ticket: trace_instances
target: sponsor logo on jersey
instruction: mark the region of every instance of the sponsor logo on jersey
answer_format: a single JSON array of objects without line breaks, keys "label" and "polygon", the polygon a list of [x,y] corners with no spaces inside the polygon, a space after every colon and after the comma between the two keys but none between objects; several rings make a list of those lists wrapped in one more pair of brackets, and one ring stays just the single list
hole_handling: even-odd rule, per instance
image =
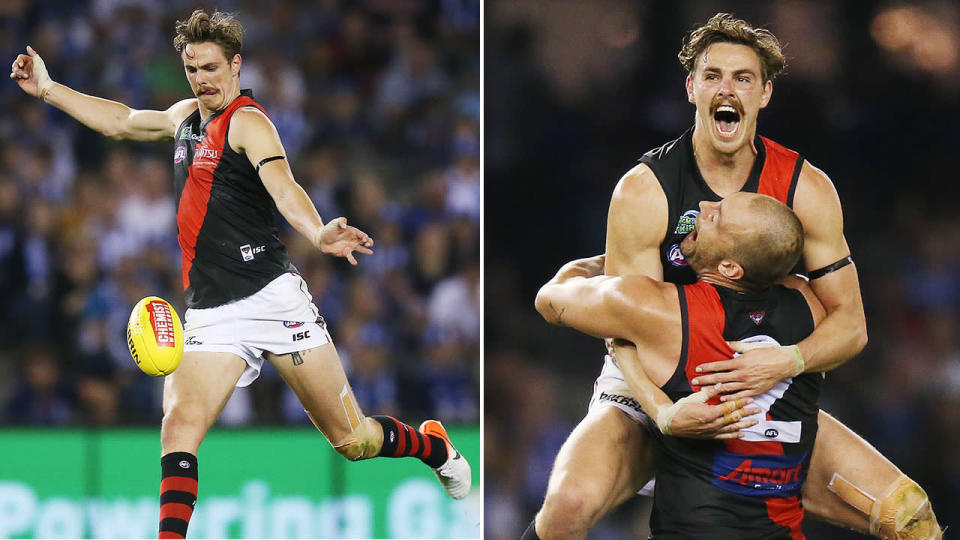
[{"label": "sponsor logo on jersey", "polygon": [[182,129],[179,139],[184,140],[189,140],[191,136],[192,132],[192,126],[187,126]]},{"label": "sponsor logo on jersey", "polygon": [[176,163],[181,163],[185,159],[186,155],[186,147],[178,146],[175,152],[174,161]]},{"label": "sponsor logo on jersey", "polygon": [[244,262],[250,261],[254,259],[256,254],[262,253],[266,250],[265,246],[261,246],[253,247],[248,244],[239,247]]},{"label": "sponsor logo on jersey", "polygon": [[766,314],[765,309],[760,311],[754,311],[749,313],[749,318],[757,325],[761,324]]},{"label": "sponsor logo on jersey", "polygon": [[599,401],[607,401],[627,406],[639,412],[643,412],[642,408],[638,402],[634,398],[627,396],[613,394],[609,394],[605,392],[601,392],[599,399]]},{"label": "sponsor logo on jersey", "polygon": [[153,301],[148,304],[147,309],[150,314],[151,325],[154,331],[156,338],[157,345],[161,347],[175,347],[175,331],[172,316],[168,307],[164,302],[157,301]]},{"label": "sponsor logo on jersey", "polygon": [[286,328],[297,328],[303,325],[305,323],[301,322],[289,321],[284,321],[283,324]]},{"label": "sponsor logo on jersey", "polygon": [[781,455],[747,455],[721,452],[714,455],[713,472],[713,484],[728,491],[749,496],[789,496],[798,495],[806,475],[802,466],[807,454]]},{"label": "sponsor logo on jersey", "polygon": [[675,233],[685,235],[691,233],[695,228],[695,222],[700,210],[686,210],[680,218],[675,229]]},{"label": "sponsor logo on jersey", "polygon": [[669,248],[668,253],[668,258],[672,265],[680,267],[688,265],[680,249],[680,244],[674,244]]},{"label": "sponsor logo on jersey", "polygon": [[205,146],[198,146],[195,151],[194,160],[215,160],[219,159],[220,155],[220,150],[215,148],[209,148]]}]

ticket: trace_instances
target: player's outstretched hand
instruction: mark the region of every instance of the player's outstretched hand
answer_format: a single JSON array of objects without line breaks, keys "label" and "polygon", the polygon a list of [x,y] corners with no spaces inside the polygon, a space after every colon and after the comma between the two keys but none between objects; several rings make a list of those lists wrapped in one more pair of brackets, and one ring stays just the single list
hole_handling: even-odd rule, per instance
[{"label": "player's outstretched hand", "polygon": [[19,54],[12,64],[10,78],[14,80],[25,92],[39,98],[41,90],[53,84],[48,73],[43,60],[39,55],[29,44],[26,48],[27,54]]},{"label": "player's outstretched hand", "polygon": [[657,415],[657,423],[663,433],[679,437],[703,439],[735,439],[741,436],[740,430],[758,424],[757,418],[747,418],[761,411],[757,406],[749,406],[753,400],[749,398],[739,399],[716,405],[709,405],[705,402],[721,393],[719,388],[707,387],[692,395],[678,401]]},{"label": "player's outstretched hand", "polygon": [[372,247],[374,242],[370,236],[355,227],[347,225],[347,219],[342,217],[331,220],[320,229],[317,236],[317,244],[321,252],[332,255],[346,258],[353,266],[358,264],[353,255],[353,251],[369,255],[373,253]]},{"label": "player's outstretched hand", "polygon": [[763,394],[772,388],[781,381],[796,374],[795,354],[791,348],[762,343],[729,342],[728,344],[736,352],[742,354],[730,360],[720,361],[702,364],[697,367],[697,372],[702,374],[693,379],[692,384],[701,386],[716,385],[723,394],[720,399],[724,402]]}]

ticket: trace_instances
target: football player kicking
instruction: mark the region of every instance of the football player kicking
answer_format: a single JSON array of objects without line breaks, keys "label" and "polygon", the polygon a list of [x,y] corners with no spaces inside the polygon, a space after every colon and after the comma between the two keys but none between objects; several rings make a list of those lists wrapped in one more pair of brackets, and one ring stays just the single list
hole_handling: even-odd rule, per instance
[{"label": "football player kicking", "polygon": [[[768,194],[795,210],[805,233],[803,258],[812,289],[827,312],[824,319],[811,334],[795,345],[753,349],[736,359],[703,363],[691,385],[720,385],[725,401],[761,395],[790,377],[835,369],[866,346],[865,322],[857,275],[843,232],[842,210],[834,187],[826,175],[792,151],[756,133],[757,115],[771,100],[774,79],[786,63],[775,35],[721,12],[686,37],[679,58],[689,74],[685,83],[688,100],[696,106],[694,126],[678,139],[648,153],[618,183],[608,213],[605,272],[612,275],[639,274],[678,284],[693,283],[696,278],[680,246],[689,233],[696,242],[694,226],[702,200],[715,202],[740,191]],[[619,345],[603,365],[588,412],[560,450],[553,469],[542,508],[523,538],[584,538],[589,527],[647,483],[653,474],[647,434],[636,426],[649,415],[663,431],[682,436],[712,436],[724,427],[715,410],[703,404],[674,404],[641,367],[635,347]],[[802,500],[807,511],[820,519],[889,539],[922,539],[938,537],[939,529],[923,490],[861,438],[822,410]]]},{"label": "football player kicking", "polygon": [[177,21],[174,45],[181,58],[194,97],[176,103],[164,111],[133,110],[123,104],[80,93],[50,79],[41,57],[30,47],[13,61],[11,77],[27,93],[62,110],[90,128],[112,138],[142,141],[176,141],[173,157],[177,204],[178,238],[182,253],[183,279],[186,299],[184,356],[178,369],[164,380],[159,538],[185,538],[197,495],[197,453],[200,444],[236,386],[246,386],[258,377],[264,358],[272,364],[298,397],[312,421],[338,453],[351,461],[379,457],[417,457],[432,468],[449,496],[462,499],[470,491],[471,473],[466,459],[456,451],[440,422],[429,420],[416,429],[389,416],[364,416],[357,404],[332,341],[304,282],[290,262],[273,223],[277,211],[323,253],[342,257],[357,265],[353,252],[372,254],[373,239],[339,218],[323,222],[303,189],[295,182],[275,126],[249,90],[239,89],[243,27],[231,15],[196,10],[186,21]]}]

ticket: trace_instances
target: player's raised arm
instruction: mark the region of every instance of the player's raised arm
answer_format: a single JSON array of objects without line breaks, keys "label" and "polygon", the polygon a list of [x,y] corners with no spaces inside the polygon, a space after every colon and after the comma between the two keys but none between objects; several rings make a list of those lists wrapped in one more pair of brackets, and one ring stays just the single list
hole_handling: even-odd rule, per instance
[{"label": "player's raised arm", "polygon": [[142,141],[156,141],[172,139],[178,126],[196,107],[196,99],[187,99],[175,104],[165,111],[135,110],[121,103],[81,93],[51,79],[42,58],[28,45],[27,54],[19,54],[13,63],[10,77],[27,93],[62,110],[88,127],[112,138]]},{"label": "player's raised arm", "polygon": [[257,170],[264,185],[276,204],[279,212],[298,232],[307,238],[319,249],[325,253],[346,258],[353,265],[357,264],[353,251],[365,254],[372,254],[373,239],[362,231],[346,224],[346,218],[335,218],[324,224],[308,195],[295,180],[286,158],[285,152],[275,127],[262,111],[252,108],[242,108],[235,113],[231,121],[228,143],[238,152],[245,154],[250,162]]}]

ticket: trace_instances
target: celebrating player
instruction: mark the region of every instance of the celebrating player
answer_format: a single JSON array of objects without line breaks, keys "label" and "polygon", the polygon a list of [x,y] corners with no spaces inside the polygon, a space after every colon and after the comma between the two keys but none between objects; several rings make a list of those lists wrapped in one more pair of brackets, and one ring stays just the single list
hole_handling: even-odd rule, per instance
[{"label": "celebrating player", "polygon": [[[724,401],[760,395],[790,377],[833,369],[861,351],[867,340],[857,274],[842,232],[843,218],[838,196],[829,178],[794,152],[756,133],[757,115],[771,100],[774,79],[786,64],[776,37],[728,14],[718,14],[688,36],[678,56],[689,74],[686,80],[687,99],[696,106],[695,125],[678,139],[646,154],[621,180],[613,195],[608,216],[605,271],[612,275],[639,274],[674,283],[692,283],[695,279],[680,244],[693,230],[701,201],[717,201],[740,190],[770,195],[795,210],[805,232],[803,259],[813,289],[827,315],[812,334],[793,346],[757,348],[735,359],[704,363],[692,385],[720,385]],[[653,473],[646,436],[635,425],[647,416],[660,419],[660,407],[673,407],[667,395],[648,378],[633,347],[618,345],[615,356],[606,359],[587,414],[562,447],[552,472],[544,504],[524,538],[583,538],[588,528],[645,484]],[[922,489],[862,439],[827,414],[818,413],[818,433],[803,494],[804,507],[819,518],[886,538],[927,538],[916,531],[939,531]],[[702,423],[701,404],[691,404],[675,409],[672,424],[658,426],[680,436],[714,436],[723,425]],[[915,494],[924,504],[905,505]]]},{"label": "celebrating player", "polygon": [[295,182],[275,126],[249,90],[239,89],[243,28],[232,15],[195,10],[187,21],[177,21],[174,47],[180,55],[194,98],[182,100],[164,111],[133,110],[123,104],[79,93],[51,79],[40,56],[30,47],[13,61],[11,77],[26,92],[60,109],[92,129],[113,138],[146,141],[173,140],[178,229],[186,300],[184,356],[178,370],[164,380],[159,538],[185,538],[197,495],[197,452],[201,442],[236,386],[246,386],[258,377],[264,358],[272,364],[299,398],[312,421],[339,454],[352,461],[376,457],[417,457],[432,468],[446,491],[456,499],[468,495],[471,481],[470,466],[452,445],[442,425],[434,420],[425,421],[418,430],[389,416],[365,417],[358,407],[325,324],[278,237],[273,218],[277,211],[322,252],[345,258],[355,266],[354,252],[372,254],[373,239],[339,218],[323,222],[304,190]]},{"label": "celebrating player", "polygon": [[[710,399],[718,403],[715,389],[702,389],[693,382],[697,366],[712,360],[724,360],[733,353],[726,342],[748,338],[791,345],[808,336],[823,317],[823,307],[801,279],[801,292],[772,283],[785,277],[801,256],[804,232],[794,213],[782,203],[761,194],[733,193],[720,203],[703,202],[694,232],[685,238],[680,249],[699,280],[690,286],[665,283],[643,276],[604,276],[603,256],[568,263],[537,295],[537,310],[550,322],[571,327],[599,337],[616,337],[629,340],[642,350],[641,365],[652,381],[680,405]],[[812,372],[789,378],[755,399],[748,409],[740,409],[749,398],[724,402],[728,418],[738,421],[722,430],[728,434],[740,429],[740,436],[723,441],[700,441],[663,435],[654,430],[658,481],[655,488],[651,527],[654,538],[681,536],[685,538],[801,538],[800,525],[804,514],[799,493],[807,472],[817,430],[817,400],[822,377]]]}]

